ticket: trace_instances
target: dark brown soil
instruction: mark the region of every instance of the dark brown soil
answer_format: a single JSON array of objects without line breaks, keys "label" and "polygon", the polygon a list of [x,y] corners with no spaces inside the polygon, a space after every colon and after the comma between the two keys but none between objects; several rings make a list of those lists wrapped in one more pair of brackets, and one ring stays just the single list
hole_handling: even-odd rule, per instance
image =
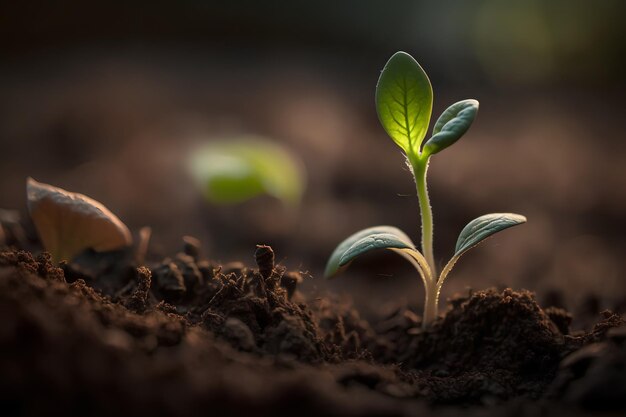
[{"label": "dark brown soil", "polygon": [[134,267],[120,253],[101,258],[92,253],[89,261],[55,267],[44,254],[35,258],[28,252],[8,251],[0,252],[0,405],[3,415],[237,415],[272,416],[294,414],[302,416],[352,415],[356,416],[409,415],[458,415],[461,406],[468,415],[532,415],[538,411],[568,410],[572,416],[592,410],[626,410],[626,328],[621,317],[606,311],[591,331],[570,334],[568,312],[554,307],[541,309],[530,292],[490,289],[452,298],[446,315],[425,332],[421,330],[420,317],[403,306],[379,321],[368,323],[350,304],[334,300],[332,296],[309,300],[297,290],[301,275],[273,265],[272,249],[262,248],[256,252],[260,270],[237,264],[219,266],[198,258],[197,248],[190,243],[183,252],[157,265]]}]

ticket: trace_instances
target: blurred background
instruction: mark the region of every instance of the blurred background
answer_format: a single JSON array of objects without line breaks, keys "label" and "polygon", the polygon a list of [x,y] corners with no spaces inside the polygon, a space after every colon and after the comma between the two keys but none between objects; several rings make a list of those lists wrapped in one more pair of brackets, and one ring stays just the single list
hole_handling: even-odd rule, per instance
[{"label": "blurred background", "polygon": [[[511,211],[527,215],[529,223],[498,236],[466,256],[458,265],[443,291],[443,298],[469,287],[478,289],[493,285],[530,289],[554,303],[557,290],[568,308],[584,305],[591,294],[599,296],[599,308],[613,307],[626,300],[626,145],[623,131],[625,76],[626,3],[621,0],[496,1],[320,1],[312,2],[180,0],[126,3],[95,0],[90,2],[3,2],[0,6],[0,208],[19,210],[25,216],[25,180],[27,176],[96,198],[119,216],[134,232],[143,226],[152,226],[151,256],[155,260],[179,250],[183,234],[202,239],[205,256],[224,262],[240,260],[252,266],[255,243],[272,244],[281,263],[312,274],[304,287],[313,292],[327,288],[354,297],[363,310],[401,301],[419,305],[423,291],[415,272],[392,254],[380,253],[358,260],[344,276],[327,284],[320,276],[327,258],[339,241],[361,228],[381,224],[397,225],[419,242],[419,211],[413,183],[398,147],[385,135],[375,115],[374,94],[377,78],[387,59],[398,49],[411,53],[429,73],[435,93],[433,119],[451,103],[467,97],[481,100],[480,115],[465,138],[432,159],[429,177],[435,220],[435,253],[442,264],[451,254],[459,231],[471,219],[486,212]],[[189,159],[203,143],[257,134],[280,144],[302,161],[308,182],[300,206],[290,206],[266,195],[233,206],[207,203],[188,172]]]}]

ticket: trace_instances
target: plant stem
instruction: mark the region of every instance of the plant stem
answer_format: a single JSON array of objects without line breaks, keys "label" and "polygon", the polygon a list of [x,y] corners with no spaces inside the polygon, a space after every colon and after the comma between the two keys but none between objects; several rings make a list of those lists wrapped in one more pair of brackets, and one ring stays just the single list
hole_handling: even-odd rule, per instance
[{"label": "plant stem", "polygon": [[436,319],[438,312],[438,308],[439,288],[437,284],[437,272],[436,265],[434,261],[433,244],[433,227],[432,210],[428,193],[426,180],[429,160],[429,155],[421,155],[409,154],[409,159],[415,179],[420,209],[421,223],[421,243],[423,255],[430,267],[431,273],[428,282],[425,282],[425,303],[422,324],[422,328],[426,328]]},{"label": "plant stem", "polygon": [[415,178],[418,197],[420,207],[421,223],[421,243],[423,254],[430,266],[432,273],[432,279],[436,282],[437,272],[434,260],[433,247],[433,228],[432,211],[429,198],[426,181],[428,165],[428,157],[423,159],[417,159],[411,158],[410,161],[413,167]]},{"label": "plant stem", "polygon": [[422,327],[423,329],[427,328],[430,324],[437,317],[438,309],[438,296],[436,283],[434,281],[425,286],[425,301],[423,317],[422,322]]}]

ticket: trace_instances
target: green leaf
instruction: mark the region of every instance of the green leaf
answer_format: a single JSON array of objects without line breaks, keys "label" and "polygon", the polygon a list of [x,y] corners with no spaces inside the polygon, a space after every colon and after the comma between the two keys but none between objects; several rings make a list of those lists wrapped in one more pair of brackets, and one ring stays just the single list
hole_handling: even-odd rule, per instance
[{"label": "green leaf", "polygon": [[[415,249],[415,246],[409,237],[401,230],[392,226],[374,226],[357,232],[350,236],[340,243],[330,256],[323,275],[328,278],[336,274],[340,267],[345,265],[348,261],[344,263],[341,262],[344,255],[358,242],[371,236],[384,235],[394,236],[397,242],[400,242],[396,245],[404,249]],[[359,255],[358,254],[353,256],[355,257]]]},{"label": "green leaf", "polygon": [[213,142],[193,152],[189,162],[190,170],[206,197],[210,202],[218,204],[230,204],[243,202],[262,194],[269,194],[289,204],[296,204],[300,201],[305,185],[305,178],[303,166],[297,159],[279,145],[258,137],[244,137],[230,140]]},{"label": "green leaf", "polygon": [[431,85],[427,75],[415,59],[405,52],[397,52],[389,60],[382,71],[376,89],[376,107],[379,119],[387,134],[408,154],[417,155],[428,128],[432,110],[433,94]]},{"label": "green leaf", "polygon": [[444,111],[437,121],[433,129],[433,136],[428,140],[424,146],[424,153],[431,155],[437,153],[453,144],[465,134],[476,117],[479,106],[478,100],[468,99],[453,104]]},{"label": "green leaf", "polygon": [[510,213],[493,213],[481,216],[473,220],[464,227],[460,234],[456,244],[455,253],[454,257],[459,257],[465,252],[478,244],[482,241],[494,234],[503,230],[526,222],[526,218],[521,215]]},{"label": "green leaf", "polygon": [[344,266],[357,257],[373,250],[380,249],[414,249],[414,246],[410,243],[398,237],[397,235],[388,233],[380,233],[367,236],[354,243],[340,258],[340,266]]},{"label": "green leaf", "polygon": [[503,230],[526,222],[526,218],[521,215],[510,213],[493,213],[478,217],[466,225],[460,234],[456,244],[455,253],[445,266],[442,271],[437,281],[437,290],[439,292],[448,275],[462,255],[467,251],[480,243],[492,235]]}]

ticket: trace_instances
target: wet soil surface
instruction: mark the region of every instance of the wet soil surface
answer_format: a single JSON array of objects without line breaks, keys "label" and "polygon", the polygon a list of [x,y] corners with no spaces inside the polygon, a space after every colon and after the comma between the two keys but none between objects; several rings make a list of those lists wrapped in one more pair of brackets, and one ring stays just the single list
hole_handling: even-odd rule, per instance
[{"label": "wet soil surface", "polygon": [[605,311],[590,330],[570,333],[571,314],[557,307],[540,308],[531,292],[489,289],[455,297],[449,303],[446,314],[425,332],[421,328],[421,317],[403,306],[375,322],[366,321],[349,303],[334,299],[332,295],[310,299],[297,290],[303,276],[275,264],[271,247],[257,248],[257,268],[248,268],[240,264],[219,265],[199,258],[196,243],[189,241],[184,251],[155,265],[139,266],[119,253],[110,257],[87,254],[79,262],[54,266],[46,255],[33,256],[30,252],[11,250],[0,252],[0,405],[2,415],[267,415],[336,416],[471,415],[528,415],[566,411],[571,415],[605,412],[619,415],[626,407],[626,328],[622,316]]}]

